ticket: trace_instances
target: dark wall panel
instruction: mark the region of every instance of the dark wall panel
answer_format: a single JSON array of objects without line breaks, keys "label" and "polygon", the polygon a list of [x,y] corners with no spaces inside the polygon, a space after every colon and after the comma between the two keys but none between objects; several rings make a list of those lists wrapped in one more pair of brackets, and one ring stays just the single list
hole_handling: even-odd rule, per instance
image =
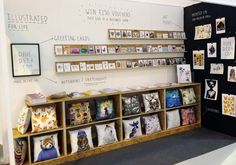
[{"label": "dark wall panel", "polygon": [[[205,3],[201,3],[196,5],[191,6],[184,9],[184,28],[186,33],[187,39],[185,42],[187,52],[185,55],[187,63],[191,64],[193,75],[195,82],[199,82],[202,83],[202,126],[212,129],[235,136],[236,136],[236,118],[222,115],[222,104],[221,93],[236,94],[236,83],[228,82],[227,79],[227,72],[228,66],[236,66],[236,60],[220,60],[220,42],[221,38],[226,37],[231,37],[236,35],[236,8],[232,7],[219,5]],[[218,80],[218,85],[219,87],[218,92],[218,96],[216,101],[207,100],[203,98],[205,89],[205,79],[214,79]],[[205,70],[193,70],[192,63],[192,50],[205,50]],[[194,40],[195,30],[195,26],[203,25],[206,24],[212,24],[212,35],[211,39],[201,40]],[[224,75],[216,75],[210,74],[210,63],[224,63]],[[226,33],[222,34],[216,34],[216,26],[215,19],[225,17],[226,21]],[[213,42],[217,42],[217,58],[207,58],[207,43],[211,43]]]}]

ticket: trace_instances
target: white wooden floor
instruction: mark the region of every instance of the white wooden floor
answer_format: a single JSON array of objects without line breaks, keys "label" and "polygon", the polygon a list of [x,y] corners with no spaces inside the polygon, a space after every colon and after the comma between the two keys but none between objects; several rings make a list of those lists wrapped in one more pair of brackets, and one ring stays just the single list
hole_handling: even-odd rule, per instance
[{"label": "white wooden floor", "polygon": [[175,165],[236,165],[236,143],[234,143],[232,144],[227,146],[210,152],[188,160],[181,162]]}]

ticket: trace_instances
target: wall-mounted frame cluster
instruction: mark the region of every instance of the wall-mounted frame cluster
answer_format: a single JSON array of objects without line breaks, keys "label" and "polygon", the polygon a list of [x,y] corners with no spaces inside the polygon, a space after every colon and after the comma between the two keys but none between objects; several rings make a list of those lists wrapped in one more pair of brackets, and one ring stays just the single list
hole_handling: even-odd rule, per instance
[{"label": "wall-mounted frame cluster", "polygon": [[108,44],[100,44],[98,45],[54,45],[54,51],[56,56],[66,56],[87,55],[119,55],[144,54],[148,54],[169,53],[183,53],[185,52],[185,48],[184,44]]},{"label": "wall-mounted frame cluster", "polygon": [[178,64],[185,64],[185,58],[181,57],[176,57],[172,58],[155,58],[147,59],[149,58],[143,59],[136,59],[116,60],[106,60],[100,61],[102,60],[84,61],[72,61],[56,62],[56,72],[59,73],[78,72],[98,71],[105,70],[111,70],[128,69],[132,69],[150,67],[170,66],[174,66]]},{"label": "wall-mounted frame cluster", "polygon": [[182,40],[186,39],[186,37],[185,32],[181,31],[168,31],[150,30],[145,30],[127,29],[108,29],[108,35],[109,39],[114,39],[137,40]]}]

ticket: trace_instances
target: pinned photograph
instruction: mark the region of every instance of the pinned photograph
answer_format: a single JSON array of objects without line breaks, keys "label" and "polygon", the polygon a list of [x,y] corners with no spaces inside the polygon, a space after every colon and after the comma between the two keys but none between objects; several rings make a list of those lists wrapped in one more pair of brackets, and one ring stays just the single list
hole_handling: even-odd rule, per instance
[{"label": "pinned photograph", "polygon": [[208,43],[207,46],[207,50],[208,58],[212,58],[217,57],[217,43]]},{"label": "pinned photograph", "polygon": [[222,93],[222,114],[225,115],[235,117],[236,115],[236,109],[235,105],[236,107],[235,100],[236,102],[236,97],[235,95],[227,94]]},{"label": "pinned photograph", "polygon": [[234,59],[235,57],[235,37],[231,37],[227,38],[221,38],[221,59]]},{"label": "pinned photograph", "polygon": [[217,100],[218,90],[218,80],[206,79],[205,80],[205,91],[204,98],[210,100]]},{"label": "pinned photograph", "polygon": [[205,24],[207,25],[203,25],[197,26],[195,28],[195,36],[194,40],[209,39],[211,38],[212,32],[212,28],[211,24]]},{"label": "pinned photograph", "polygon": [[201,50],[197,51],[193,51],[193,69],[200,70],[204,70],[205,66],[205,58],[204,56],[205,52],[204,50]]},{"label": "pinned photograph", "polygon": [[210,66],[210,74],[224,74],[224,64],[222,63],[217,64],[215,63],[211,63]]},{"label": "pinned photograph", "polygon": [[177,65],[177,73],[178,83],[191,83],[192,81],[191,73],[190,64],[184,64],[180,65]]},{"label": "pinned photograph", "polygon": [[230,82],[236,82],[236,66],[228,66],[228,76],[227,80]]},{"label": "pinned photograph", "polygon": [[216,19],[216,34],[222,34],[226,32],[226,26],[225,21],[225,17],[221,18]]}]

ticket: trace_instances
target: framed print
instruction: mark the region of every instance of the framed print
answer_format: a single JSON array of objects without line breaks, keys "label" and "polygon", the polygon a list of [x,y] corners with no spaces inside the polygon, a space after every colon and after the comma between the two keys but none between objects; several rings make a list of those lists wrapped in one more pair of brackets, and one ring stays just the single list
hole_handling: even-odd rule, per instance
[{"label": "framed print", "polygon": [[208,58],[212,58],[217,57],[217,43],[207,43],[207,52]]},{"label": "framed print", "polygon": [[197,50],[193,51],[193,69],[204,70],[205,66],[205,55],[204,57],[205,51],[203,50],[195,51]]},{"label": "framed print", "polygon": [[12,69],[12,73],[13,77],[17,77],[36,76],[40,76],[41,74],[40,57],[40,53],[39,44],[33,43],[12,43],[11,46],[11,51]]}]

